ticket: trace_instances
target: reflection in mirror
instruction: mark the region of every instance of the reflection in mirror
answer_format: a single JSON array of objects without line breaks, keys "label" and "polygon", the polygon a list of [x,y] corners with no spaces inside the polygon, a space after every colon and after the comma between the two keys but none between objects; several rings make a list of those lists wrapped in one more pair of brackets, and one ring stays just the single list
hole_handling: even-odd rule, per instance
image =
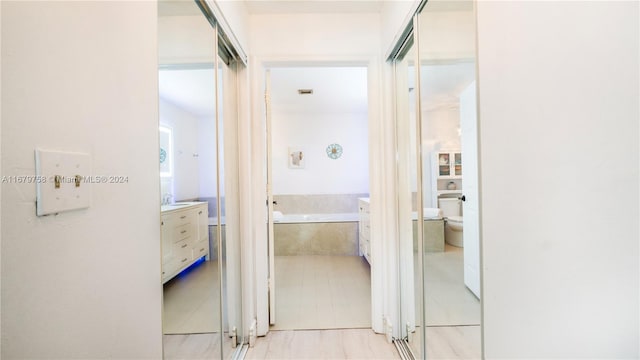
[{"label": "reflection in mirror", "polygon": [[[451,357],[452,344],[455,356],[463,358],[481,358],[480,323],[478,200],[477,189],[477,148],[475,128],[476,119],[475,90],[475,30],[473,1],[459,1],[433,0],[428,2],[419,15],[419,25],[418,40],[420,52],[420,112],[422,153],[422,183],[423,203],[427,206],[440,209],[444,218],[444,233],[425,221],[423,278],[424,294],[426,357]],[[464,194],[466,201],[460,200]]]},{"label": "reflection in mirror", "polygon": [[477,158],[474,8],[472,1],[429,0],[412,23],[413,29],[395,58],[397,163],[400,284],[400,332],[402,341],[398,341],[400,352],[411,353],[416,358],[481,358],[480,321],[480,265],[478,217]]},{"label": "reflection in mirror", "polygon": [[420,358],[422,353],[422,316],[423,312],[421,267],[420,248],[423,244],[418,241],[417,183],[417,138],[416,134],[417,118],[417,99],[415,59],[416,53],[413,45],[409,45],[395,62],[396,96],[396,129],[398,184],[398,214],[401,287],[401,318],[400,329],[402,338],[406,338],[411,345],[418,344],[412,350],[415,357]]},{"label": "reflection in mirror", "polygon": [[[162,223],[163,315],[164,351],[165,358],[186,358],[190,356],[222,359],[221,268],[216,236],[217,201],[216,124],[215,101],[216,91],[214,66],[216,50],[214,42],[215,31],[194,1],[162,1],[158,2],[160,127],[170,129],[170,133],[160,132],[160,147],[168,141],[172,144],[165,151],[170,162],[161,179]],[[203,353],[193,354],[194,349],[200,349]]]},{"label": "reflection in mirror", "polygon": [[[173,145],[172,147],[173,139],[173,133],[172,129],[166,126],[159,126],[159,134],[160,154],[159,158],[160,162],[160,176],[163,178],[171,178],[173,175]],[[168,203],[170,200],[163,198],[162,203],[164,205]]]}]

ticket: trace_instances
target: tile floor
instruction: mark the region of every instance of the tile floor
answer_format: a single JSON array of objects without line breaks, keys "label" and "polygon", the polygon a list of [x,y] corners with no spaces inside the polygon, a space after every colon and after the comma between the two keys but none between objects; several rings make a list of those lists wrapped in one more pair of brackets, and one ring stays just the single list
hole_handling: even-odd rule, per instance
[{"label": "tile floor", "polygon": [[193,360],[216,359],[231,359],[236,349],[231,347],[231,343],[228,337],[224,337],[224,349],[220,347],[221,342],[220,333],[208,333],[204,334],[189,334],[163,335],[163,344],[164,360]]},{"label": "tile floor", "polygon": [[212,260],[202,262],[181,273],[164,285],[163,312],[163,334],[179,334],[220,332],[219,303],[219,275],[218,262]]},{"label": "tile floor", "polygon": [[[481,359],[480,316],[481,318],[480,302],[464,284],[463,259],[463,249],[445,244],[445,252],[426,253],[425,264],[425,295],[427,358],[438,359]],[[417,340],[420,336],[421,328],[417,328],[413,335],[414,341],[409,343],[413,352],[418,358],[422,358]],[[416,311],[419,315],[419,307]]]},{"label": "tile floor", "polygon": [[387,343],[385,336],[375,333],[370,329],[338,329],[336,330],[323,330],[271,331],[263,338],[259,338],[257,344],[247,352],[245,359],[370,359],[400,359],[399,355],[393,343]]},{"label": "tile floor", "polygon": [[444,252],[426,253],[425,262],[425,270],[426,316],[427,326],[480,325],[480,302],[470,290],[464,285],[463,258],[463,249],[446,244]]},{"label": "tile floor", "polygon": [[357,256],[314,256],[276,256],[275,262],[276,282],[276,323],[270,329],[277,330],[371,328],[371,309],[370,268],[365,259]]},{"label": "tile floor", "polygon": [[[395,359],[399,357],[394,345],[387,343],[385,337],[370,330],[370,270],[365,260],[352,256],[283,256],[276,258],[277,322],[267,336],[258,338],[256,345],[247,352],[246,359]],[[480,359],[480,312],[479,301],[463,286],[462,259],[462,249],[448,246],[444,253],[431,253],[427,255],[426,283],[428,288],[427,295],[427,357],[433,359]],[[197,323],[191,320],[175,320],[175,325],[171,325],[172,319],[178,319],[178,309],[187,309],[187,319],[196,319],[201,307],[206,308],[207,291],[190,288],[201,281],[184,278],[165,286],[165,329],[173,328],[175,333],[187,332],[187,328]],[[194,334],[190,335],[164,335],[165,359],[189,359],[220,358],[220,334]],[[189,278],[203,280],[210,276],[217,278],[217,264],[213,262],[189,273]],[[235,350],[226,345],[223,358],[228,359]],[[179,289],[191,289],[181,292],[190,294],[187,298],[179,296]],[[332,330],[290,330],[295,329],[327,329],[332,327],[339,328]],[[419,327],[413,337],[419,337]],[[361,327],[361,329],[347,329],[351,327]],[[194,299],[194,291],[199,295]],[[215,318],[210,323],[217,323]]]}]

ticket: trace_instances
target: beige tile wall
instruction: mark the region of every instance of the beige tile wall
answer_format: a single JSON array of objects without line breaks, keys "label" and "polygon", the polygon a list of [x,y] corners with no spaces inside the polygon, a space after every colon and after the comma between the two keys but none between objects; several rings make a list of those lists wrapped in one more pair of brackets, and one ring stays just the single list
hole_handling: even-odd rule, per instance
[{"label": "beige tile wall", "polygon": [[358,197],[368,197],[370,194],[319,194],[317,195],[274,195],[274,200],[278,204],[274,206],[274,210],[280,211],[285,214],[306,214],[329,213],[358,213]]},{"label": "beige tile wall", "polygon": [[334,222],[332,223],[310,223],[288,224],[274,224],[275,255],[351,255],[358,256],[358,222]]}]

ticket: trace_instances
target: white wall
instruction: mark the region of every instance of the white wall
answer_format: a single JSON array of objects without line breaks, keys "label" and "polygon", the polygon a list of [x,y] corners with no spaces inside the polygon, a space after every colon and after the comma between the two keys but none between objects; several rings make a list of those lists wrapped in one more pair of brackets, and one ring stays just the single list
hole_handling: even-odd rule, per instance
[{"label": "white wall", "polygon": [[129,183],[93,185],[90,209],[39,218],[35,216],[35,186],[31,184],[2,184],[2,357],[7,359],[24,358],[140,358],[158,359],[162,357],[159,200],[156,3],[152,2],[2,2],[2,170],[3,175],[34,175],[34,147],[88,152],[92,155],[93,175],[128,175]]},{"label": "white wall", "polygon": [[[301,68],[279,68],[271,69],[272,157],[273,195],[290,194],[308,195],[313,194],[360,194],[369,192],[369,159],[367,97],[367,69],[363,67],[347,67],[343,68],[329,67],[305,67]],[[289,147],[301,147],[304,152],[304,169],[289,169]],[[342,156],[336,160],[327,157],[326,148],[335,142],[343,147]],[[300,96],[297,91],[301,88],[313,88],[313,94]]]},{"label": "white wall", "polygon": [[162,16],[158,18],[158,56],[161,64],[204,63],[212,63],[215,55],[213,47],[214,36],[212,27],[203,15],[197,15],[195,16]]},{"label": "white wall", "polygon": [[[367,113],[308,113],[304,112],[294,113],[279,113],[273,112],[272,128],[273,193],[278,195],[291,194],[354,194],[369,193],[368,141]],[[292,169],[288,167],[288,146],[300,146],[305,152],[305,169]],[[340,144],[344,151],[339,159],[330,159],[325,152],[327,146],[334,143]]]},{"label": "white wall", "polygon": [[193,155],[200,152],[198,139],[201,132],[199,128],[200,122],[197,117],[185,110],[160,98],[160,125],[165,125],[172,129],[173,139],[173,173],[172,180],[173,184],[172,188],[165,189],[163,184],[161,191],[161,196],[167,192],[171,194],[174,201],[193,199],[199,196],[199,165],[199,157]]},{"label": "white wall", "polygon": [[[215,120],[209,117],[200,117],[198,120],[197,149],[198,157],[198,164],[199,190],[198,197],[217,197],[216,160],[216,143],[217,139],[215,125]],[[225,168],[221,167],[223,173]]]},{"label": "white wall", "polygon": [[482,2],[478,4],[479,100],[483,276],[484,344],[486,358],[639,358],[639,140],[639,2]]},{"label": "white wall", "polygon": [[380,16],[376,14],[266,14],[266,15],[250,15],[250,34],[249,38],[252,54],[256,56],[267,57],[271,60],[284,60],[294,62],[298,60],[309,60],[320,61],[334,59],[339,56],[347,60],[358,60],[365,57],[377,56],[380,52]]}]

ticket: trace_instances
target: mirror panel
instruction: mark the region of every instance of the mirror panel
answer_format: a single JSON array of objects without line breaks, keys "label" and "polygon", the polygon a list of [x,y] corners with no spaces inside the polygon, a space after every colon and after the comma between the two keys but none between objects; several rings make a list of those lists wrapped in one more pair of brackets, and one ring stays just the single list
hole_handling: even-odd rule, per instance
[{"label": "mirror panel", "polygon": [[[423,243],[424,316],[425,326],[426,358],[447,356],[448,343],[458,344],[457,355],[466,358],[479,358],[481,354],[480,329],[480,302],[478,296],[469,290],[470,264],[476,264],[478,271],[473,273],[479,287],[479,252],[478,209],[469,210],[465,201],[459,200],[463,196],[472,198],[477,205],[477,167],[467,167],[468,160],[477,158],[477,143],[469,141],[477,136],[474,130],[469,127],[461,128],[461,121],[475,124],[475,15],[472,1],[457,1],[433,0],[428,2],[418,16],[418,33],[420,72],[420,103],[422,186],[423,201],[426,215],[442,210],[445,221],[425,217]],[[468,146],[463,149],[462,140],[466,137]],[[473,188],[475,194],[470,196],[467,190]],[[469,224],[475,224],[473,229],[469,229]]]},{"label": "mirror panel", "polygon": [[[162,1],[158,3],[160,126],[166,130],[160,130],[160,144],[171,143],[165,150],[165,170],[161,179],[163,265],[165,271],[163,316],[164,350],[166,358],[196,357],[201,358],[231,358],[244,339],[232,336],[234,327],[239,328],[241,321],[240,307],[228,304],[240,304],[238,270],[227,268],[226,263],[239,264],[239,251],[228,251],[229,243],[238,244],[239,240],[231,228],[237,228],[237,196],[230,195],[224,183],[237,181],[237,171],[226,170],[238,161],[230,155],[238,152],[233,148],[237,141],[224,141],[229,134],[237,137],[223,123],[236,124],[236,113],[227,113],[227,104],[235,100],[236,92],[230,90],[235,82],[235,71],[222,62],[217,55],[217,32],[194,1]],[[186,268],[171,266],[173,258],[180,262],[187,257],[192,265]],[[229,289],[234,289],[233,297],[226,293]],[[228,216],[229,209],[235,209],[232,216]]]},{"label": "mirror panel", "polygon": [[422,243],[418,241],[417,204],[418,188],[417,163],[418,159],[416,137],[417,118],[416,59],[417,53],[412,43],[395,62],[396,100],[396,130],[398,185],[398,208],[400,266],[401,282],[401,315],[400,332],[402,337],[407,339],[415,356],[420,358],[422,353],[422,317],[423,311],[421,265],[422,261],[419,249]]}]

